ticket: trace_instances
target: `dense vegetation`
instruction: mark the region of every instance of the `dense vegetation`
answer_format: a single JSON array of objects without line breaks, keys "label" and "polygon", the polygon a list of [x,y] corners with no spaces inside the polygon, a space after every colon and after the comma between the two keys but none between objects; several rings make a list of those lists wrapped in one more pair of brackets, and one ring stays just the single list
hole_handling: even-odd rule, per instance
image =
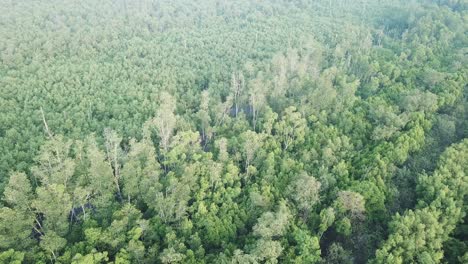
[{"label": "dense vegetation", "polygon": [[293,1],[153,0],[4,0],[0,1],[0,220],[0,263],[427,263],[468,263],[467,195],[468,191],[468,53],[468,4],[464,0],[414,1],[386,0],[297,0]]}]

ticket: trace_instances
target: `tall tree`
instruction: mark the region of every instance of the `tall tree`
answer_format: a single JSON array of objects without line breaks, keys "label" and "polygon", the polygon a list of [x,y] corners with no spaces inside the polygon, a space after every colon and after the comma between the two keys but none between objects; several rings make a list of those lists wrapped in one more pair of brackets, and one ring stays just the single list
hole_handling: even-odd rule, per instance
[{"label": "tall tree", "polygon": [[99,209],[109,208],[114,199],[114,195],[119,193],[120,187],[120,183],[114,174],[110,163],[106,159],[106,154],[98,148],[97,144],[94,139],[91,137],[88,139],[85,156],[89,162],[89,170],[87,174],[83,175],[83,183],[90,195],[92,205]]},{"label": "tall tree", "polygon": [[72,203],[70,195],[65,190],[65,186],[54,184],[50,184],[52,185],[38,187],[36,190],[37,195],[36,199],[32,201],[32,207],[35,208],[37,214],[43,214],[44,219],[41,225],[41,231],[45,233],[52,232],[60,236],[65,236],[69,230],[69,214],[72,208]]},{"label": "tall tree", "polygon": [[53,184],[60,184],[66,187],[73,175],[75,167],[75,161],[70,156],[71,147],[73,143],[71,140],[66,140],[61,136],[55,136],[48,140],[41,148],[40,155],[35,159],[38,165],[33,167],[31,170],[36,178],[38,178],[41,183],[46,185]]},{"label": "tall tree", "polygon": [[239,112],[239,107],[241,106],[241,102],[243,94],[245,87],[245,81],[243,73],[240,71],[238,72],[234,72],[231,77],[231,94],[233,98],[233,101],[235,109],[234,108],[235,113],[235,117],[237,117]]},{"label": "tall tree", "polygon": [[201,94],[201,99],[199,111],[197,113],[198,118],[200,123],[201,135],[202,141],[206,147],[206,145],[213,135],[213,130],[211,126],[211,119],[209,107],[210,105],[210,95],[208,91],[204,90]]},{"label": "tall tree", "polygon": [[[122,201],[122,197],[120,185],[121,173],[120,174],[121,166],[121,162],[123,158],[123,153],[120,145],[122,140],[122,139],[117,133],[117,132],[111,129],[105,129],[104,134],[105,139],[106,155],[106,159],[112,169],[114,181],[118,197]],[[98,153],[95,154],[99,155]]]},{"label": "tall tree", "polygon": [[257,224],[253,228],[254,234],[260,237],[265,238],[271,238],[278,237],[284,235],[289,225],[289,222],[291,218],[291,213],[285,202],[283,200],[278,207],[277,212],[267,212],[263,214],[258,220]]},{"label": "tall tree", "polygon": [[251,110],[253,130],[256,131],[258,116],[260,112],[266,103],[266,92],[268,86],[263,79],[263,77],[260,73],[256,78],[248,82],[249,90],[249,101]]},{"label": "tall tree", "polygon": [[297,203],[298,209],[302,211],[304,219],[307,219],[310,211],[319,201],[321,195],[319,195],[321,183],[313,177],[308,175],[305,171],[302,171],[295,181],[291,184],[290,189],[292,199]]},{"label": "tall tree", "polygon": [[283,146],[283,150],[286,150],[291,147],[297,145],[301,144],[304,140],[307,129],[307,123],[305,119],[301,115],[299,112],[297,112],[295,107],[292,106],[285,109],[280,121],[276,123],[275,128],[275,133],[278,137]]},{"label": "tall tree", "polygon": [[253,131],[247,130],[249,131],[244,132],[241,136],[243,142],[242,147],[244,152],[245,158],[245,167],[246,171],[247,169],[251,164],[251,163],[255,157],[257,151],[262,147],[264,138],[264,136],[265,135],[256,133]]},{"label": "tall tree", "polygon": [[160,167],[156,159],[156,152],[152,145],[152,143],[147,140],[143,140],[141,143],[133,139],[130,142],[130,149],[122,169],[122,181],[124,198],[130,202],[135,199],[138,201],[144,201],[149,204],[153,202],[150,197],[161,188],[159,181]]},{"label": "tall tree", "polygon": [[162,92],[159,99],[160,104],[156,112],[155,117],[147,121],[156,128],[158,135],[160,139],[160,145],[163,150],[167,152],[170,142],[170,140],[173,134],[177,121],[177,117],[175,113],[176,107],[176,101],[173,96],[166,92]]}]

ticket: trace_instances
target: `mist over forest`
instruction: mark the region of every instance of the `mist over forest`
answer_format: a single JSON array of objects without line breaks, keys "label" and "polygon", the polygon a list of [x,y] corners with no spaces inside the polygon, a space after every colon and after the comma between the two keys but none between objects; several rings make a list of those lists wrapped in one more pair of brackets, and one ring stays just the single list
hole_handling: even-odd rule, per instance
[{"label": "mist over forest", "polygon": [[468,1],[462,0],[64,0],[0,0],[0,263],[62,263],[85,264],[112,263],[273,264],[277,263],[320,264],[385,263],[398,264],[468,263],[468,33]]}]

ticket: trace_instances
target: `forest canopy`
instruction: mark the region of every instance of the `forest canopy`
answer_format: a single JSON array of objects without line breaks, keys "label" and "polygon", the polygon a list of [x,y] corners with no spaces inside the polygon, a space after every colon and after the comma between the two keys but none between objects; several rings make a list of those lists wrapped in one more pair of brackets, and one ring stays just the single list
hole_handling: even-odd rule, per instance
[{"label": "forest canopy", "polygon": [[0,263],[237,263],[241,264],[270,263],[468,263],[468,100],[468,3],[463,0],[293,0],[237,1],[215,0],[1,0],[0,9]]}]

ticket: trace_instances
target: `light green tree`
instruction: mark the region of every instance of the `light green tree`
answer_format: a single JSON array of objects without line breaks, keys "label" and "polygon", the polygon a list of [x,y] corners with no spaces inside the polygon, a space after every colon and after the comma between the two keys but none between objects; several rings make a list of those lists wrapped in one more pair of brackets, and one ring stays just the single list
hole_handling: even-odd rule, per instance
[{"label": "light green tree", "polygon": [[287,150],[289,148],[293,146],[298,145],[304,142],[305,136],[307,129],[307,123],[306,121],[299,112],[297,112],[295,107],[292,106],[285,109],[280,121],[276,123],[275,128],[275,133],[282,144],[283,150]]}]

